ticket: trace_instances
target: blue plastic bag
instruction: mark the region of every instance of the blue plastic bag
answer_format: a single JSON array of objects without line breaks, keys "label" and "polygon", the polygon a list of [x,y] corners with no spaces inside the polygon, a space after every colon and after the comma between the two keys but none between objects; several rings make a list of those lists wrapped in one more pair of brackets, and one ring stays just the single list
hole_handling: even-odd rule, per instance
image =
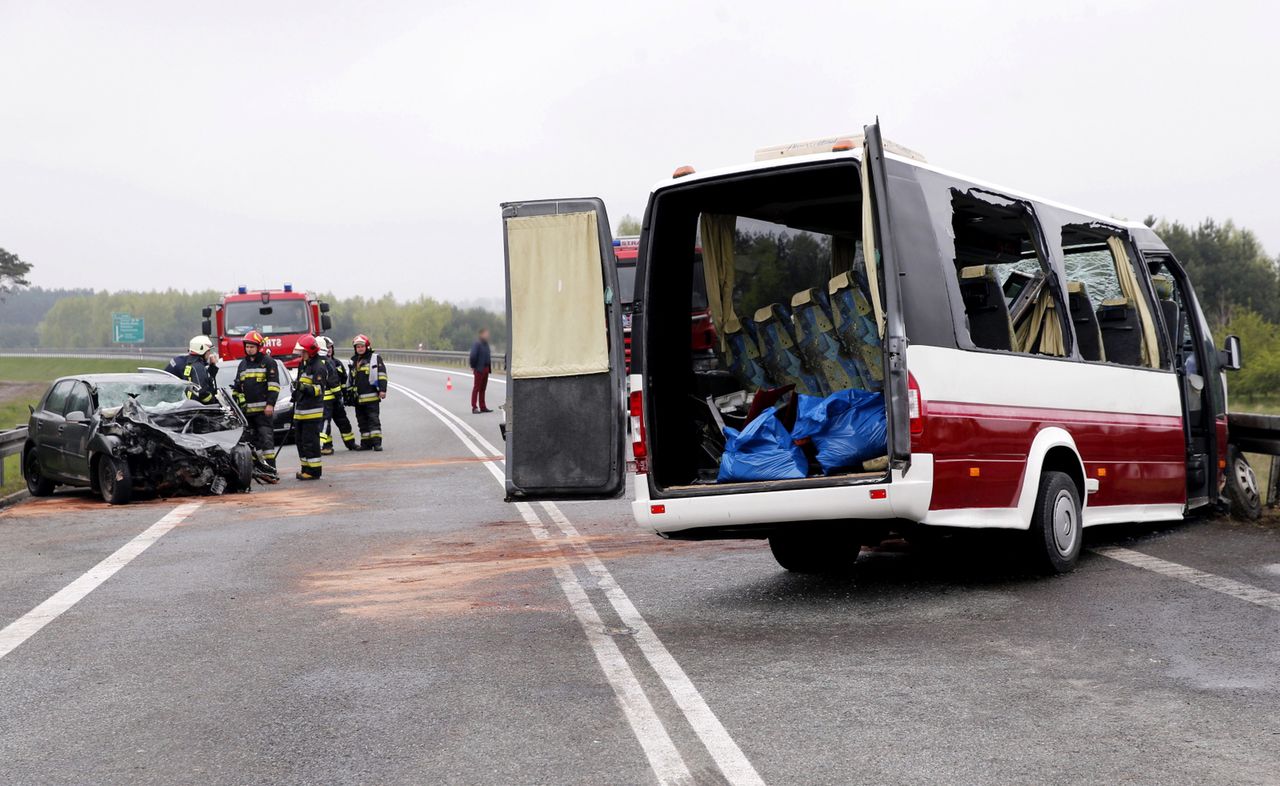
[{"label": "blue plastic bag", "polygon": [[728,427],[724,429],[726,444],[721,458],[717,481],[723,483],[803,478],[807,476],[808,462],[802,450],[794,444],[791,434],[778,419],[776,409],[770,408],[755,418],[741,431]]},{"label": "blue plastic bag", "polygon": [[817,450],[817,459],[825,474],[857,466],[870,459],[885,455],[887,451],[887,427],[883,394],[848,388],[823,398],[803,395],[799,398],[797,419],[792,435],[797,441],[809,437]]}]

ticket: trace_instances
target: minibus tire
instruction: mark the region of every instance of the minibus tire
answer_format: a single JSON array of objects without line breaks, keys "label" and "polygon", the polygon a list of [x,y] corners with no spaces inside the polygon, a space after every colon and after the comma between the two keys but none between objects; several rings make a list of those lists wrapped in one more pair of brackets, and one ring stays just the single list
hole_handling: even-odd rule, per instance
[{"label": "minibus tire", "polygon": [[1074,569],[1080,553],[1083,540],[1080,492],[1072,478],[1063,472],[1051,470],[1042,474],[1028,537],[1032,559],[1039,570],[1049,574],[1069,572]]},{"label": "minibus tire", "polygon": [[1231,515],[1237,519],[1254,520],[1260,518],[1262,511],[1262,502],[1257,478],[1242,451],[1236,445],[1229,445],[1227,453],[1226,484],[1227,495],[1230,502]]},{"label": "minibus tire", "polygon": [[861,547],[857,539],[850,534],[808,530],[799,532],[777,533],[769,537],[770,549],[777,563],[788,572],[806,574],[843,574],[852,572]]}]

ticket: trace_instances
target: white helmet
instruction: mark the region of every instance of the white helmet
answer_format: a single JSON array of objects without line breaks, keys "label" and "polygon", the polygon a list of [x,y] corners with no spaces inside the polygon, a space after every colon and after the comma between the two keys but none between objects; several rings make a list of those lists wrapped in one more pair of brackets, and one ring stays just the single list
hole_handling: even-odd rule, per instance
[{"label": "white helmet", "polygon": [[322,346],[323,353],[331,356],[334,355],[335,347],[334,341],[328,336],[320,336],[319,339]]},{"label": "white helmet", "polygon": [[199,335],[192,338],[189,343],[189,351],[191,354],[203,356],[212,349],[213,344],[210,338],[205,335]]}]

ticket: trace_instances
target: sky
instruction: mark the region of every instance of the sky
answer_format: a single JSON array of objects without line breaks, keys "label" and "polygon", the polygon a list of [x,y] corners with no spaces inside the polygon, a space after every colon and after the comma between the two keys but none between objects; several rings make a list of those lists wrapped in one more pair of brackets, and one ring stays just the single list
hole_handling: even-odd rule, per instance
[{"label": "sky", "polygon": [[1280,5],[1261,2],[940,3],[768,2],[410,2],[35,2],[0,0],[0,246],[33,263],[33,285],[105,289],[229,289],[282,284],[340,294],[462,301],[502,297],[501,201],[599,195],[615,224],[625,214],[641,216],[650,187],[684,163],[704,169],[750,161],[758,147],[857,131],[878,116],[886,137],[921,152],[935,165],[1093,211],[1131,219],[1153,214],[1186,222],[1229,218],[1257,232],[1271,255],[1280,254],[1280,153],[1277,149]]}]

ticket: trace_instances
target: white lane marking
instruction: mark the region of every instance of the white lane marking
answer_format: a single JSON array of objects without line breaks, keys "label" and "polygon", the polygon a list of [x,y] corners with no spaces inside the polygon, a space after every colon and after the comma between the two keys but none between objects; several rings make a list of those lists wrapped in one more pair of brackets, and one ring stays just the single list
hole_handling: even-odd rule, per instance
[{"label": "white lane marking", "polygon": [[1103,547],[1092,550],[1096,553],[1127,564],[1177,579],[1273,610],[1280,611],[1280,594],[1173,562],[1121,547]]},{"label": "white lane marking", "polygon": [[153,544],[175,526],[183,521],[203,504],[200,500],[179,505],[134,538],[68,585],[0,631],[0,659],[5,656],[82,599]]},{"label": "white lane marking", "polygon": [[[692,775],[627,660],[613,639],[605,633],[604,622],[569,563],[562,555],[553,562],[553,571],[617,699],[659,782],[663,784],[682,784],[692,782]],[[425,397],[398,383],[391,383],[391,387],[402,393],[440,420],[477,458],[488,459],[497,452],[492,445],[486,445],[493,452],[487,453],[446,417],[448,413]],[[529,504],[520,501],[516,506],[535,538],[549,554],[561,555],[560,550]],[[505,486],[504,474],[493,458],[481,462],[501,485]]]},{"label": "white lane marking", "polygon": [[[553,503],[543,501],[542,505],[577,552],[625,625],[635,631],[634,637],[643,655],[660,678],[729,783],[762,786],[764,782],[740,748],[734,741],[685,672],[641,615],[632,602],[561,510]],[[491,455],[499,455],[503,453],[466,422],[430,399],[400,386],[404,390],[429,403],[446,417],[471,434],[477,443]],[[505,476],[494,462],[486,462],[494,475],[505,486]]]},{"label": "white lane marking", "polygon": [[[464,379],[466,374],[471,373],[471,369],[451,369],[410,364],[396,363],[385,363],[389,367],[393,367],[429,371],[439,374],[452,375],[457,375]],[[489,382],[506,385],[507,381],[501,378],[495,377],[491,374]]]}]

